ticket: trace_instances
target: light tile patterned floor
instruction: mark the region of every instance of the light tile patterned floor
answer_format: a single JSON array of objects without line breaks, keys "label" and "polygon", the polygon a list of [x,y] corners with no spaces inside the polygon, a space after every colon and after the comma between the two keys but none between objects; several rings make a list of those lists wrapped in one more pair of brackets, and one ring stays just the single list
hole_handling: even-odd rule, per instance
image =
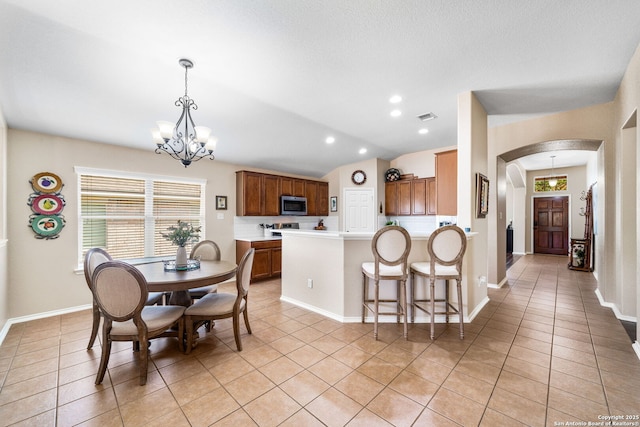
[{"label": "light tile patterned floor", "polygon": [[249,301],[253,335],[243,334],[244,351],[236,353],[230,321],[218,321],[212,333],[205,335],[190,355],[179,354],[175,340],[165,338],[152,341],[148,385],[139,387],[137,365],[130,344],[115,345],[104,384],[94,385],[101,347],[86,351],[91,319],[89,311],[13,325],[0,349],[0,425],[57,426],[255,426],[457,426],[550,426],[571,421],[594,422],[607,415],[635,415],[640,413],[640,362],[633,351],[629,337],[609,309],[600,306],[594,292],[596,284],[591,274],[567,270],[565,257],[524,256],[508,270],[509,282],[500,290],[489,290],[491,301],[475,320],[465,326],[465,340],[458,340],[456,325],[439,327],[436,341],[429,340],[426,324],[410,327],[410,341],[403,340],[401,328],[394,324],[382,324],[379,341],[373,341],[371,324],[342,324],[280,301],[279,280],[251,286]]}]

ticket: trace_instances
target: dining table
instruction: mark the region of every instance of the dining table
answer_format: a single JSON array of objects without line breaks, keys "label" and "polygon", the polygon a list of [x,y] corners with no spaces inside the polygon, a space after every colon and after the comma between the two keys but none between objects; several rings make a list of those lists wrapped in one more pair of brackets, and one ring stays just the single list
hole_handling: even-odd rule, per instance
[{"label": "dining table", "polygon": [[189,289],[220,283],[229,279],[235,276],[237,267],[235,263],[222,260],[216,261],[200,260],[198,268],[186,270],[166,269],[164,261],[153,262],[137,264],[136,267],[143,275],[146,279],[149,292],[172,292],[169,301],[169,305],[182,305],[187,307],[191,305],[191,299],[189,293]]}]

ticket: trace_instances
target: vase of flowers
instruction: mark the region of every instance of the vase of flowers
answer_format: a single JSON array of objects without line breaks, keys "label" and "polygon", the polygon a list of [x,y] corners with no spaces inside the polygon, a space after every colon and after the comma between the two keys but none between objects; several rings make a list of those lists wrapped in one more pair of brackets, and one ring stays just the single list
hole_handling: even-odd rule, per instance
[{"label": "vase of flowers", "polygon": [[200,235],[201,227],[195,227],[191,224],[183,221],[178,220],[176,225],[168,227],[166,233],[160,233],[167,240],[178,247],[176,254],[176,267],[186,267],[188,263],[186,251],[186,244],[199,241]]}]

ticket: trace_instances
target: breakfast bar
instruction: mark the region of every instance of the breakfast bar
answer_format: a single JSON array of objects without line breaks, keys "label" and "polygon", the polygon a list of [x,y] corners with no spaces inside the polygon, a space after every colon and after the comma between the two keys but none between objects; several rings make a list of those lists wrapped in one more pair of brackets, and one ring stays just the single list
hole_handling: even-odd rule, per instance
[{"label": "breakfast bar", "polygon": [[[310,310],[342,322],[360,322],[362,313],[362,282],[361,263],[374,260],[370,244],[374,233],[360,233],[300,230],[282,231],[282,300]],[[465,322],[471,321],[488,301],[486,284],[471,270],[469,258],[473,252],[471,247],[475,233],[467,233],[468,244],[463,266],[463,310]],[[427,248],[429,233],[411,233],[412,245],[408,262],[426,261],[428,257]],[[416,298],[423,298],[427,293],[428,284],[417,278],[416,289]],[[415,322],[425,323],[430,320],[423,312],[416,311]],[[395,297],[395,286],[385,286],[381,283],[381,298],[389,291]],[[379,321],[388,322],[395,321],[395,316],[382,316]],[[436,317],[436,322],[445,322],[444,316]],[[410,293],[411,284],[409,279],[407,288]]]}]

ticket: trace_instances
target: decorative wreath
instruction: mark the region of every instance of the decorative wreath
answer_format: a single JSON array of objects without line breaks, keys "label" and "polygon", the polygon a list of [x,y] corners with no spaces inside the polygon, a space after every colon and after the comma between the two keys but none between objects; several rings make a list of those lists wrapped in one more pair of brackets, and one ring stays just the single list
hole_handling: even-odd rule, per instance
[{"label": "decorative wreath", "polygon": [[399,170],[395,168],[389,168],[385,173],[385,181],[387,182],[391,182],[399,180],[401,175]]}]

